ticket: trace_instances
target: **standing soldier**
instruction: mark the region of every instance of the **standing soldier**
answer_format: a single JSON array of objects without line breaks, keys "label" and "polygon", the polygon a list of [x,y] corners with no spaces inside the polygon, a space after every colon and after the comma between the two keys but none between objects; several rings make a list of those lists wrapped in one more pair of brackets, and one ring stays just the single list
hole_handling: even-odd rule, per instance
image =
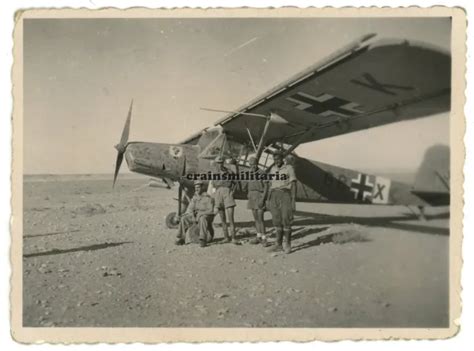
[{"label": "standing soldier", "polygon": [[[227,243],[232,241],[236,245],[240,244],[236,237],[236,233],[234,219],[234,208],[236,205],[233,195],[235,187],[234,173],[227,169],[224,165],[224,158],[218,155],[215,160],[215,170],[212,174],[212,184],[215,189],[214,196],[216,210],[219,214],[222,224],[224,235],[224,239]],[[229,223],[231,234],[230,238],[229,236],[227,224],[227,218],[229,219]]]},{"label": "standing soldier", "polygon": [[272,215],[272,221],[276,231],[276,243],[268,250],[271,252],[281,251],[283,249],[286,254],[291,253],[291,226],[295,209],[296,189],[296,178],[293,166],[288,163],[284,164],[282,155],[278,153],[273,156],[275,164],[270,171],[272,178],[270,187],[269,204],[269,208]]},{"label": "standing soldier", "polygon": [[250,240],[250,244],[257,244],[262,243],[265,247],[267,244],[264,221],[264,217],[265,203],[268,190],[268,183],[261,179],[257,179],[257,176],[262,174],[258,167],[258,162],[256,157],[249,158],[250,172],[254,177],[256,179],[247,181],[248,201],[247,208],[251,210],[254,218],[256,230],[257,232],[256,237]]},{"label": "standing soldier", "polygon": [[207,242],[213,238],[213,231],[212,224],[214,217],[214,199],[205,192],[203,190],[203,182],[199,180],[194,182],[195,193],[189,204],[185,214],[180,219],[177,238],[176,245],[181,245],[185,244],[185,238],[186,232],[192,225],[197,224],[199,227],[199,232],[200,246],[203,247],[207,246]]}]

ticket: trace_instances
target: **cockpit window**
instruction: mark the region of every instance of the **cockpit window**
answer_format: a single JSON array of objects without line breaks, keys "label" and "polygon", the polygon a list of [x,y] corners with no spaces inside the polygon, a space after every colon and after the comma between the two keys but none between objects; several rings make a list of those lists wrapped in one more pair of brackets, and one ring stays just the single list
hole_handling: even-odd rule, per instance
[{"label": "cockpit window", "polygon": [[222,155],[226,146],[226,135],[217,131],[217,135],[214,135],[214,139],[207,143],[207,145],[203,143],[205,145],[202,152],[200,153],[199,157],[206,159],[213,159],[219,155]]},{"label": "cockpit window", "polygon": [[[206,130],[202,135],[198,143],[202,150],[198,157],[211,160],[218,156],[222,156],[227,159],[234,159],[239,166],[249,167],[249,159],[257,154],[252,146],[235,141],[225,135],[221,128],[217,129]],[[259,167],[265,169],[270,166],[274,162],[272,154],[278,150],[274,147],[268,147],[264,149],[259,160]]]},{"label": "cockpit window", "polygon": [[226,145],[224,149],[224,157],[236,159],[239,163],[246,159],[246,155],[248,154],[248,151],[246,146],[240,143],[227,139],[227,141]]},{"label": "cockpit window", "polygon": [[205,150],[214,140],[222,134],[221,130],[217,129],[210,129],[212,130],[207,130],[203,132],[198,142],[198,146],[200,146],[201,150]]},{"label": "cockpit window", "polygon": [[239,163],[245,162],[248,151],[248,147],[247,146],[228,138],[225,133],[223,133],[221,129],[208,131],[202,135],[198,145],[201,146],[201,152],[199,156],[200,158],[209,159],[213,159],[219,155],[229,159],[236,159]]}]

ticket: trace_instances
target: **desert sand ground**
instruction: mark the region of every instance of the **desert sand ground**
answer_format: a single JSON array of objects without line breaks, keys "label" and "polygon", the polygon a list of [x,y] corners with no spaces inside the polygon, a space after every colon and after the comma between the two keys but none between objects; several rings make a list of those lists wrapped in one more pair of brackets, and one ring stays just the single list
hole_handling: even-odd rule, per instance
[{"label": "desert sand ground", "polygon": [[244,201],[239,201],[236,216],[243,245],[221,244],[222,230],[216,225],[216,242],[204,249],[192,244],[180,247],[174,245],[176,231],[167,228],[164,219],[167,213],[176,209],[176,191],[146,186],[148,179],[120,179],[113,191],[110,179],[84,179],[24,181],[23,282],[23,324],[32,327],[78,327],[82,326],[111,327],[446,327],[448,323],[448,267],[449,215],[446,208],[428,210],[429,222],[421,222],[405,207],[354,206],[327,204],[297,204],[292,254],[269,254],[260,246],[250,245],[247,241],[255,232]]}]

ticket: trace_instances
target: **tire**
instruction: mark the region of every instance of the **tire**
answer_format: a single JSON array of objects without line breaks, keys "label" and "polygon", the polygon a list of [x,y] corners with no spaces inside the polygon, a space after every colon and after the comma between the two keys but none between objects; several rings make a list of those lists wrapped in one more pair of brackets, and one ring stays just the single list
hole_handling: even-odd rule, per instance
[{"label": "tire", "polygon": [[174,229],[178,228],[179,222],[179,220],[176,212],[172,212],[168,214],[165,219],[166,223],[166,226],[170,229]]}]

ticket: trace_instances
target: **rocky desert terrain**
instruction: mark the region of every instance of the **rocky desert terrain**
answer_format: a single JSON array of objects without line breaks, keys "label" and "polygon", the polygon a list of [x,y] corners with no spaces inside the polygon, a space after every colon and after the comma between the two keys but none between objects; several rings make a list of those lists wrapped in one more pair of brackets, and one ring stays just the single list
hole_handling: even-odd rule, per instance
[{"label": "rocky desert terrain", "polygon": [[[255,232],[245,202],[239,200],[236,215],[242,246],[221,243],[222,232],[217,219],[215,224],[216,240],[205,249],[193,244],[180,247],[174,245],[176,231],[166,228],[164,217],[177,208],[176,191],[157,186],[149,186],[147,178],[120,178],[114,190],[110,178],[84,177],[25,178],[24,189],[23,284],[23,324],[29,327],[327,327],[447,327],[449,319],[449,278],[448,274],[449,218],[448,208],[428,209],[428,222],[421,221],[405,207],[354,206],[327,204],[298,204],[294,225],[293,254],[269,254],[260,246],[250,245],[248,241]],[[267,224],[271,230],[270,217],[267,213]]]}]

